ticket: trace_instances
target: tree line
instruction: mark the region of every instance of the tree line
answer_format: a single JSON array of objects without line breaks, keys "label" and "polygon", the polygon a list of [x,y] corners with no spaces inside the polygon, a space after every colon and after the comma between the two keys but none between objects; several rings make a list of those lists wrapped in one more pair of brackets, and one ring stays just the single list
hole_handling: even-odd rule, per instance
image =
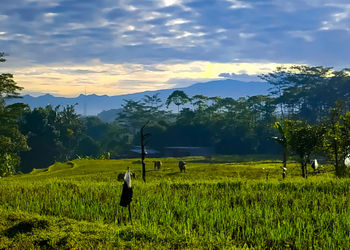
[{"label": "tree line", "polygon": [[[44,168],[57,161],[65,161],[80,157],[111,157],[115,158],[128,157],[129,150],[140,143],[140,128],[148,122],[145,133],[152,134],[147,147],[160,150],[167,146],[190,146],[213,147],[217,154],[273,154],[287,152],[298,157],[305,177],[305,167],[312,157],[322,154],[334,163],[337,175],[341,176],[345,175],[346,169],[343,162],[350,148],[350,117],[349,108],[350,78],[348,69],[338,70],[331,68],[303,66],[278,67],[274,72],[259,76],[271,84],[270,95],[260,95],[235,99],[197,95],[190,97],[183,92],[176,90],[168,98],[164,104],[157,94],[151,96],[147,95],[140,101],[124,100],[122,111],[114,122],[106,123],[93,116],[84,118],[76,113],[74,105],[62,107],[49,106],[32,109],[21,103],[6,105],[6,99],[19,98],[19,92],[22,88],[17,85],[11,74],[0,74],[0,175],[12,174],[17,170],[28,172],[35,168]],[[5,62],[4,54],[0,53],[0,61]],[[282,148],[276,141],[285,140]],[[170,108],[174,105],[178,108],[174,111]]]}]

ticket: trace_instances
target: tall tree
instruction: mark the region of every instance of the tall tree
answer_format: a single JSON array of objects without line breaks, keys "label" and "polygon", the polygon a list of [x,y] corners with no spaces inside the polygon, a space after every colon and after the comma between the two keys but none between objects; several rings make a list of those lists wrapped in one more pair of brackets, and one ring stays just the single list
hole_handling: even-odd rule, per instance
[{"label": "tall tree", "polygon": [[261,79],[266,81],[272,85],[270,89],[270,93],[272,97],[275,97],[280,106],[280,112],[283,119],[284,117],[284,110],[285,102],[283,98],[283,94],[285,89],[291,86],[291,84],[289,81],[290,72],[289,72],[287,67],[280,66],[282,67],[278,67],[271,73],[259,75]]},{"label": "tall tree", "polygon": [[[23,89],[17,85],[13,78],[13,75],[8,73],[0,74],[0,176],[11,174],[15,172],[18,165],[19,165],[20,161],[19,153],[25,151],[29,149],[27,144],[26,137],[19,131],[17,123],[27,106],[21,103],[17,103],[10,105],[6,105],[6,100],[13,98],[19,98],[19,91]],[[4,53],[0,53],[0,62],[5,62]]]},{"label": "tall tree", "polygon": [[328,114],[328,110],[333,107],[337,100],[343,100],[348,108],[350,105],[350,80],[349,69],[335,70],[331,67],[294,65],[290,67],[279,67],[272,73],[261,75],[260,77],[273,85],[269,94],[277,98],[275,102],[280,106],[280,112],[282,117],[287,116],[291,119],[299,119],[304,120],[314,124],[318,122]]},{"label": "tall tree", "polygon": [[144,112],[143,117],[147,120],[151,121],[153,123],[157,123],[168,118],[169,116],[169,112],[168,112],[163,109],[162,110],[163,104],[161,98],[159,97],[159,93],[157,93],[151,96],[147,95],[143,98],[143,102],[141,103],[144,107]]},{"label": "tall tree", "polygon": [[173,103],[178,107],[178,112],[179,114],[179,109],[180,105],[184,105],[185,104],[191,100],[184,91],[178,90],[174,90],[171,95],[167,98],[166,102],[166,106],[169,107],[170,104]]},{"label": "tall tree", "polygon": [[287,139],[288,137],[288,144],[291,150],[295,152],[298,156],[298,160],[301,166],[302,176],[307,179],[308,174],[307,169],[307,165],[310,161],[310,155],[315,152],[318,147],[323,141],[323,135],[324,133],[322,127],[316,126],[312,126],[304,122],[296,120],[296,121],[289,120],[285,122],[285,123],[288,128],[287,130],[288,134]]},{"label": "tall tree", "polygon": [[145,95],[144,99],[143,97],[143,102],[150,110],[150,112],[154,112],[154,113],[159,111],[159,109],[163,106],[161,98],[159,97],[159,93],[156,93],[156,94],[149,96],[151,95]]},{"label": "tall tree", "polygon": [[45,168],[57,161],[65,161],[74,158],[76,150],[82,131],[82,123],[79,116],[75,114],[74,106],[67,106],[62,109],[58,106],[54,108],[49,105],[43,108],[36,108],[32,111],[28,111],[24,114],[20,124],[21,131],[28,136],[28,143],[31,148],[30,152],[25,152],[21,155],[25,161],[25,164],[21,164],[22,171],[26,172],[30,171],[34,168]]},{"label": "tall tree", "polygon": [[345,111],[344,103],[338,101],[335,106],[330,110],[329,117],[323,121],[323,125],[326,131],[325,135],[324,144],[324,149],[328,155],[329,159],[333,162],[335,168],[335,172],[338,177],[343,177],[346,173],[346,167],[344,163],[345,158],[350,151],[350,113]]},{"label": "tall tree", "polygon": [[143,103],[139,101],[128,100],[124,100],[124,104],[122,105],[123,109],[121,113],[117,119],[119,123],[123,125],[129,129],[132,134],[136,134],[139,130],[139,129],[143,124],[149,120],[147,116],[148,112],[148,111]]},{"label": "tall tree", "polygon": [[82,133],[82,127],[83,125],[79,115],[75,111],[75,105],[68,105],[63,108],[58,114],[58,119],[56,125],[60,135],[59,140],[62,145],[61,154],[60,159],[69,160],[73,158],[75,154],[75,150],[77,146],[79,138]]}]

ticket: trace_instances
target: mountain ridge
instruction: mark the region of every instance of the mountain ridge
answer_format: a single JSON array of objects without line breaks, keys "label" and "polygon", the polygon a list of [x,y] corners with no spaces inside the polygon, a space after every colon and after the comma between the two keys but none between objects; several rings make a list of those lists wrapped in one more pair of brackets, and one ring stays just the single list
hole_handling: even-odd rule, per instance
[{"label": "mountain ridge", "polygon": [[[195,95],[202,95],[210,97],[218,96],[223,97],[230,97],[235,98],[257,95],[263,95],[268,94],[268,90],[271,86],[266,82],[246,82],[229,79],[220,80],[196,83],[187,87],[157,90],[153,91],[146,91],[129,94],[111,96],[105,95],[98,95],[94,94],[88,95],[81,94],[76,97],[57,97],[50,94],[46,94],[36,97],[34,97],[28,94],[24,95],[20,102],[28,104],[32,109],[38,107],[43,107],[49,104],[53,106],[62,105],[62,106],[71,105],[76,105],[76,109],[77,113],[85,115],[96,115],[104,111],[121,108],[124,99],[137,101],[142,99],[146,95],[152,95],[158,93],[163,103],[172,92],[176,90],[181,90],[191,97]],[[6,103],[11,104],[19,101],[17,100],[12,99]]]}]

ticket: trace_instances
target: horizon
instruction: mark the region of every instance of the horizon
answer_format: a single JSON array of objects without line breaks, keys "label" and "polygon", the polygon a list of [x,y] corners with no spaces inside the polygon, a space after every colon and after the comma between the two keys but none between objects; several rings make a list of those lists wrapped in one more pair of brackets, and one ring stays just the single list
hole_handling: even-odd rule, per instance
[{"label": "horizon", "polygon": [[114,95],[102,94],[90,93],[92,94],[79,93],[76,95],[69,96],[50,94],[52,93],[33,93],[35,94],[30,93],[20,94],[21,97],[28,95],[34,97],[51,96],[55,97],[70,98],[77,98],[80,96],[109,96],[107,97],[120,96],[129,95],[140,94],[150,92],[162,91],[167,90],[185,89],[192,86],[199,84],[211,83],[212,82],[230,81],[234,81],[242,83],[267,83],[266,81],[260,80],[252,81],[248,81],[232,79],[226,78],[228,79],[216,79],[208,81],[198,82],[196,82],[187,86],[182,87],[168,88],[152,90],[147,90],[138,92],[134,92],[125,94]]},{"label": "horizon", "polygon": [[[127,94],[125,95],[110,95],[86,94],[81,93],[75,96],[58,96],[47,93],[42,93],[39,95],[31,95],[27,94],[22,96],[24,98],[19,101],[27,104],[32,108],[43,107],[49,104],[55,106],[75,105],[76,112],[80,114],[93,115],[97,115],[103,111],[105,111],[117,108],[121,108],[124,100],[142,101],[146,95],[153,96],[155,93],[164,103],[174,90],[182,90],[190,97],[200,94],[205,96],[212,97],[218,96],[224,98],[228,97],[236,99],[237,98],[268,94],[268,89],[271,87],[269,83],[265,81],[242,81],[231,79],[224,79],[213,81],[199,82],[183,88],[162,89],[151,91],[145,91]],[[8,103],[14,103],[19,99],[10,99]],[[175,105],[170,105],[172,108],[176,108]]]},{"label": "horizon", "polygon": [[271,0],[262,2],[236,0],[206,1],[176,0],[150,1],[146,3],[137,1],[125,1],[113,2],[106,0],[96,2],[51,0],[4,0],[0,14],[0,40],[2,44],[0,50],[6,53],[7,62],[1,64],[0,72],[12,73],[18,85],[24,87],[23,94],[33,94],[48,93],[55,96],[76,96],[83,92],[100,95],[121,95],[153,90],[185,87],[195,83],[223,79],[256,79],[257,75],[271,72],[278,66],[304,65],[332,67],[339,69],[350,67],[346,58],[350,57],[348,45],[350,41],[350,4],[343,0],[334,0],[330,2],[324,0],[290,1]]}]

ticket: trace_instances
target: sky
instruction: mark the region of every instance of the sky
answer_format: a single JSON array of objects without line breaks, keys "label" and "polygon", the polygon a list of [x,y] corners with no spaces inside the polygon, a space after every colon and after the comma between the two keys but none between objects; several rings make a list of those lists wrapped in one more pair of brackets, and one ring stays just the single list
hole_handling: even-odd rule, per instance
[{"label": "sky", "polygon": [[248,81],[260,80],[257,75],[273,71],[279,65],[306,64],[316,66],[328,66],[340,69],[349,67],[350,49],[350,2],[346,0],[224,0],[217,1],[205,0],[138,0],[134,1],[120,0],[1,0],[0,17],[0,51],[5,51],[7,62],[0,65],[0,72],[13,73],[17,83],[24,88],[23,94],[28,93],[35,95],[49,93],[58,96],[76,96],[82,93],[116,95],[168,88],[183,87],[194,83],[227,78]]}]

